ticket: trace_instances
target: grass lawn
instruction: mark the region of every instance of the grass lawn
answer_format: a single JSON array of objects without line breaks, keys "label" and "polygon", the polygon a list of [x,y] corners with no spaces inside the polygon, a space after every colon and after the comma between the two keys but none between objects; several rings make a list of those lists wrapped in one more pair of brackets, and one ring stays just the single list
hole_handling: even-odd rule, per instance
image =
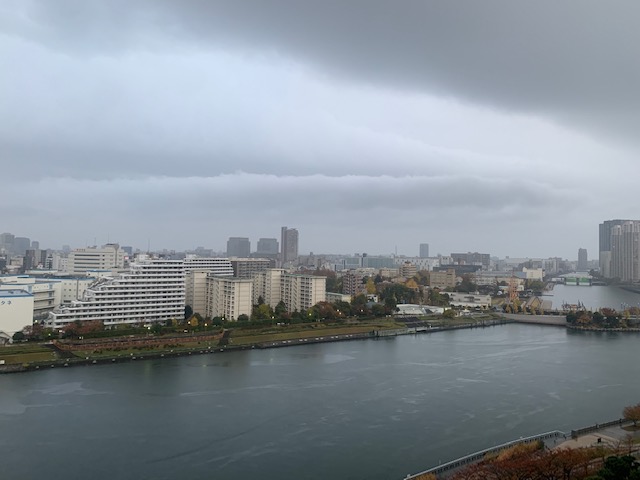
[{"label": "grass lawn", "polygon": [[38,362],[45,362],[58,359],[57,355],[50,349],[37,345],[13,345],[9,346],[0,347],[0,360],[4,360],[6,364],[20,364]]}]

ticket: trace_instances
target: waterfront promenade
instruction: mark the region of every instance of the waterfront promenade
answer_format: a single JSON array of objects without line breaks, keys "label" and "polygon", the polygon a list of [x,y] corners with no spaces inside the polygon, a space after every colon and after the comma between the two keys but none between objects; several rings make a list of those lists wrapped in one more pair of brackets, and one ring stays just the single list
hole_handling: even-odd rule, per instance
[{"label": "waterfront promenade", "polygon": [[636,443],[640,437],[640,430],[629,430],[633,422],[621,418],[613,421],[593,425],[574,430],[567,434],[557,430],[515,440],[479,451],[412,475],[408,475],[404,480],[417,480],[431,473],[441,480],[448,477],[468,466],[480,462],[489,456],[515,446],[542,441],[546,449],[571,449],[603,446],[615,451],[622,450],[635,451],[639,450]]}]

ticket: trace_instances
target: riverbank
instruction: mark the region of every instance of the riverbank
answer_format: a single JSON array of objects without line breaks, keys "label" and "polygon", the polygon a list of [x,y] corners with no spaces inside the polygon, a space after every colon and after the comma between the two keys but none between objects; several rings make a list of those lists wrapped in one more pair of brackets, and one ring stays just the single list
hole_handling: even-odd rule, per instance
[{"label": "riverbank", "polygon": [[[198,341],[196,346],[184,347],[194,337],[181,337],[183,344],[175,343],[167,348],[161,348],[153,351],[143,349],[132,351],[126,349],[113,351],[100,349],[96,349],[97,342],[89,342],[83,345],[76,341],[71,349],[68,344],[48,342],[45,348],[58,351],[60,356],[45,360],[0,365],[0,373],[20,373],[53,368],[66,368],[76,366],[88,366],[180,357],[185,356],[218,354],[255,349],[263,349],[289,347],[312,344],[323,343],[386,338],[403,335],[411,335],[461,329],[484,328],[511,323],[509,319],[497,319],[490,317],[466,323],[460,323],[453,325],[431,326],[424,321],[415,326],[402,328],[372,328],[365,332],[339,333],[332,329],[325,330],[330,334],[322,333],[322,328],[312,332],[294,332],[286,339],[269,339],[268,334],[262,341],[220,345],[220,336],[212,336],[212,341]],[[3,353],[0,349],[0,361]]]},{"label": "riverbank", "polygon": [[[553,431],[518,439],[478,451],[415,474],[406,476],[404,480],[419,480],[423,478],[434,478],[429,475],[442,479],[446,478],[471,465],[479,463],[506,450],[522,445],[526,445],[542,441],[546,450],[575,449],[603,446],[615,451],[621,445],[628,444],[629,451],[640,439],[640,430],[635,430],[630,433],[629,428],[634,422],[622,418],[615,420],[593,425],[573,430],[568,434],[558,430]],[[634,450],[638,450],[637,445]]]}]

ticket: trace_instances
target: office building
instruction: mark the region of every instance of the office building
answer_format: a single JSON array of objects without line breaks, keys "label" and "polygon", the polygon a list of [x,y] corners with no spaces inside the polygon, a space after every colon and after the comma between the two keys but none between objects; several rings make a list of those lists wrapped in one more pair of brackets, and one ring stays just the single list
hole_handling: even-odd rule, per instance
[{"label": "office building", "polygon": [[69,254],[67,262],[67,271],[74,273],[79,273],[86,272],[90,270],[120,270],[125,268],[125,254],[118,244],[106,244],[100,248],[92,247],[75,249]]},{"label": "office building", "polygon": [[248,238],[242,237],[230,237],[227,242],[227,253],[226,251],[228,257],[241,257],[245,258],[250,256],[250,242]]},{"label": "office building", "polygon": [[279,244],[277,238],[260,238],[257,243],[257,248],[256,252],[259,256],[261,254],[268,255],[277,255],[279,252]]},{"label": "office building", "polygon": [[463,265],[481,265],[484,270],[488,269],[490,265],[490,254],[486,254],[475,252],[470,252],[466,253],[450,253],[454,264]]},{"label": "office building", "polygon": [[427,243],[423,243],[419,245],[419,257],[424,258],[430,257],[429,256],[429,244]]},{"label": "office building", "polygon": [[579,248],[578,253],[578,257],[577,270],[582,272],[586,272],[588,269],[588,259],[587,250],[583,248]]},{"label": "office building", "polygon": [[296,262],[298,255],[298,246],[299,238],[297,229],[289,228],[284,225],[281,229],[281,263],[284,265],[290,262]]},{"label": "office building", "polygon": [[452,288],[456,286],[456,274],[454,269],[449,269],[445,271],[433,271],[429,274],[430,288],[437,288],[441,290],[448,288]]},{"label": "office building", "polygon": [[13,247],[12,252],[17,255],[25,255],[26,251],[31,248],[31,240],[26,237],[15,237],[13,241]]}]

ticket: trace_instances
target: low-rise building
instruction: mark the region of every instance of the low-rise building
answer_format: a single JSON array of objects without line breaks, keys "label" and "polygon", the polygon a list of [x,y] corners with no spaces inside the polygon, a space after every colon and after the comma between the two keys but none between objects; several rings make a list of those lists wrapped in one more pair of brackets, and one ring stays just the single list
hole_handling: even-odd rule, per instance
[{"label": "low-rise building", "polygon": [[456,292],[448,292],[450,306],[465,308],[480,308],[485,309],[491,307],[491,295],[485,295],[475,294]]},{"label": "low-rise building", "polygon": [[10,289],[6,290],[0,290],[0,343],[10,342],[13,335],[27,326],[32,325],[33,320],[34,302],[34,295],[25,290],[19,289]]},{"label": "low-rise building", "polygon": [[448,288],[452,288],[456,286],[456,274],[454,269],[449,269],[446,271],[432,271],[429,276],[430,286],[432,288],[437,288],[441,290]]}]

